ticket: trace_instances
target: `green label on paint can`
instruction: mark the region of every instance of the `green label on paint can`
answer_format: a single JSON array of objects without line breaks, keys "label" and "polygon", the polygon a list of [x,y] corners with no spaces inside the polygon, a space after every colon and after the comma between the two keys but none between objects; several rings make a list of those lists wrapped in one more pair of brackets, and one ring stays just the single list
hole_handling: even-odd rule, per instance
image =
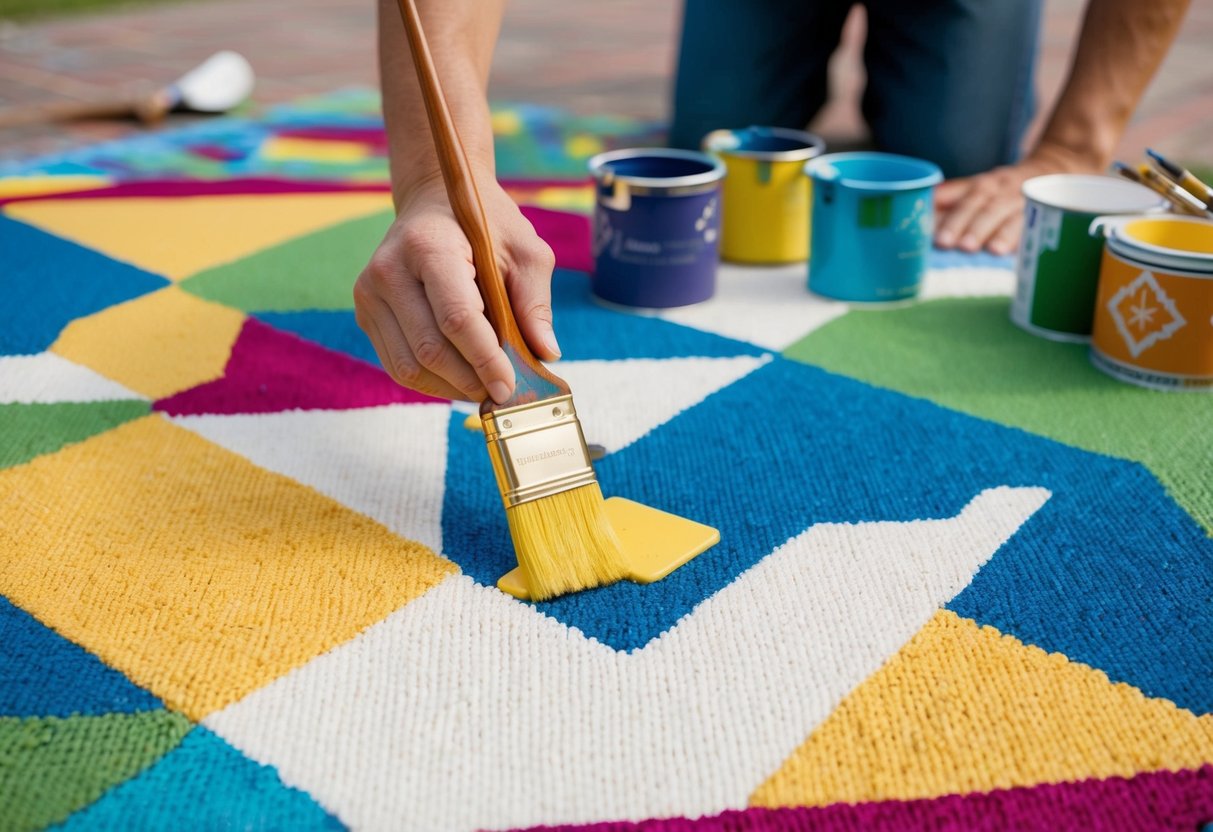
[{"label": "green label on paint can", "polygon": [[1024,225],[1017,262],[1017,287],[1011,310],[1011,320],[1026,330],[1055,340],[1084,341],[1090,340],[1099,280],[1102,240],[1091,235],[1090,228],[1094,217],[1115,214],[1138,214],[1162,210],[1163,203],[1158,194],[1135,183],[1108,176],[1073,174],[1053,174],[1033,178],[1024,183],[1025,208]]},{"label": "green label on paint can", "polygon": [[1089,227],[1096,214],[1072,212],[1028,200],[1025,210],[1025,222],[1017,264],[1017,287],[1011,311],[1012,321],[1029,331],[1059,340],[1087,340],[1091,333],[1103,241],[1089,235]]},{"label": "green label on paint can", "polygon": [[892,195],[879,195],[861,198],[858,205],[858,218],[857,223],[860,228],[886,228],[892,223],[893,203]]}]

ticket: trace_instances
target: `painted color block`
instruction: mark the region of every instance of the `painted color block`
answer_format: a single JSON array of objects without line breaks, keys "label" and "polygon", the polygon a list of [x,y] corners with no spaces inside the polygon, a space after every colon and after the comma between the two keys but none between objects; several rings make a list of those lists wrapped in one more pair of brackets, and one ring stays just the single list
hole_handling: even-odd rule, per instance
[{"label": "painted color block", "polygon": [[1041,488],[996,488],[974,495],[956,516],[933,520],[817,525],[779,546],[644,649],[619,652],[492,588],[457,575],[351,641],[206,719],[206,725],[254,759],[277,765],[286,781],[305,788],[355,828],[407,830],[507,828],[514,825],[710,813],[744,805],[750,795],[845,694],[895,653],[1050,496]]},{"label": "painted color block", "polygon": [[147,691],[134,685],[120,673],[101,662],[95,655],[62,637],[10,602],[0,596],[0,642],[3,658],[0,662],[0,717],[99,715],[115,712],[135,712],[152,710],[162,707],[162,703]]},{"label": "painted color block", "polygon": [[[975,492],[1002,484],[1048,488],[1054,496],[948,606],[961,615],[1107,672],[1109,676],[1200,714],[1213,712],[1213,653],[1204,634],[1213,631],[1213,542],[1140,465],[1084,451],[779,358],[767,363],[595,465],[605,495],[619,495],[720,529],[722,542],[660,582],[642,587],[625,582],[539,604],[542,611],[621,651],[643,647],[781,543],[817,522],[895,521],[954,515]],[[513,566],[514,557],[482,439],[454,420],[450,431],[443,552],[477,580],[490,585]]]},{"label": "painted color block", "polygon": [[161,398],[221,376],[234,342],[243,325],[244,315],[238,311],[193,297],[173,285],[154,293],[72,322],[62,333],[51,349],[57,354],[88,367],[148,397]]},{"label": "painted color block", "polygon": [[1087,832],[1122,832],[1126,830],[1151,830],[1155,832],[1213,832],[1204,821],[1213,815],[1213,765],[1194,770],[1153,772],[1129,778],[1094,779],[924,800],[858,803],[837,803],[824,807],[777,809],[756,808],[700,818],[657,818],[636,823],[620,821],[571,826],[547,826],[534,828],[533,832],[777,832],[975,832],[1083,830]]},{"label": "painted color block", "polygon": [[72,812],[99,798],[108,788],[137,774],[178,744],[192,726],[185,717],[161,709],[139,713],[63,718],[51,717],[19,719],[0,716],[0,805],[3,809],[2,827],[8,830],[34,830],[63,820]]},{"label": "painted color block", "polygon": [[1166,700],[1150,699],[1129,685],[1111,683],[1104,673],[1036,648],[943,610],[895,656],[840,703],[830,716],[752,796],[755,806],[789,806],[929,797],[1028,785],[1198,767],[1213,762],[1213,716],[1198,717]]},{"label": "painted color block", "polygon": [[12,203],[4,209],[9,215],[122,261],[176,280],[321,228],[390,207],[390,197],[383,193],[308,194],[197,197],[182,199],[138,198],[62,200],[43,200]]},{"label": "painted color block", "polygon": [[0,251],[3,255],[4,302],[0,304],[0,354],[33,354],[44,351],[70,321],[166,286],[164,278],[116,261],[0,214]]},{"label": "painted color block", "polygon": [[394,403],[433,403],[441,400],[401,387],[380,369],[266,325],[254,319],[248,319],[233,347],[222,377],[154,403],[155,409],[175,415],[210,413],[265,413],[285,410],[346,409],[370,407]]},{"label": "painted color block", "polygon": [[24,467],[0,472],[0,492],[13,495],[0,505],[0,548],[9,555],[0,577],[0,593],[194,719],[220,708],[349,638],[429,589],[453,570],[450,563],[294,481],[266,471],[156,416],[149,416]]},{"label": "painted color block", "polygon": [[[394,216],[390,210],[351,220],[263,249],[244,258],[202,271],[181,282],[184,289],[200,297],[250,312],[275,312],[353,308],[352,285],[383,238]],[[542,238],[553,248],[558,267],[584,271],[591,269],[588,220],[580,215],[523,206],[522,212]]]},{"label": "painted color block", "polygon": [[274,769],[249,760],[201,726],[190,732],[176,749],[136,777],[110,790],[97,802],[67,819],[63,830],[128,829],[135,818],[144,829],[188,828],[261,832],[276,830],[341,830],[346,828],[305,793],[285,786]]},{"label": "painted color block", "polygon": [[1209,533],[1213,534],[1213,425],[1208,396],[1169,396],[1118,382],[1091,366],[1085,345],[1057,343],[1028,334],[1008,321],[1008,299],[950,299],[895,310],[853,313],[816,332],[787,350],[789,356],[841,373],[1093,451],[1144,463]]},{"label": "painted color block", "polygon": [[38,456],[54,452],[67,445],[78,442],[128,421],[147,414],[150,406],[145,400],[130,401],[74,402],[47,404],[0,404],[0,433],[4,437],[0,444],[0,468],[22,464]]},{"label": "painted color block", "polygon": [[[589,299],[589,280],[581,273],[557,269],[553,277],[553,303],[556,332],[565,360],[691,357],[696,356],[714,357],[755,356],[765,353],[760,347],[651,317],[623,312],[597,305]],[[379,362],[367,337],[356,324],[352,310],[277,312],[258,313],[256,317],[266,323],[379,366]]]},{"label": "painted color block", "polygon": [[348,309],[353,307],[352,288],[355,280],[382,239],[393,217],[389,211],[355,219],[263,249],[244,258],[203,271],[183,281],[182,287],[197,296],[247,311],[287,311],[317,309]]},{"label": "painted color block", "polygon": [[141,397],[127,388],[88,369],[49,352],[31,355],[0,356],[0,403],[42,403],[135,400]]},{"label": "painted color block", "polygon": [[176,418],[174,422],[262,467],[294,479],[379,522],[397,534],[440,552],[444,479],[447,457],[445,432],[451,408],[444,404],[411,404],[343,410],[320,410],[232,415],[192,415]]}]

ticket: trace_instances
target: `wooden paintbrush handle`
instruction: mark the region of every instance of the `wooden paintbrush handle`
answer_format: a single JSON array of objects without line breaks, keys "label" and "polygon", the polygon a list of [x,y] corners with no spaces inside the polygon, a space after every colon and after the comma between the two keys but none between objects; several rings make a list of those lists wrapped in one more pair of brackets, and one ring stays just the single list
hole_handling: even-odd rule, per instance
[{"label": "wooden paintbrush handle", "polygon": [[98,102],[64,101],[0,110],[0,129],[28,124],[45,123],[95,118],[101,119],[131,117],[134,113],[134,102],[128,99],[118,99]]},{"label": "wooden paintbrush handle", "polygon": [[521,333],[512,310],[504,281],[499,269],[487,220],[467,157],[441,89],[414,0],[397,0],[407,36],[448,198],[457,221],[472,247],[477,284],[485,306],[486,314],[515,370],[516,384],[514,395],[509,401],[496,406],[490,398],[482,406],[482,412],[527,403],[568,393],[568,386],[544,367],[532,353]]},{"label": "wooden paintbrush handle", "polygon": [[153,124],[161,120],[171,107],[171,100],[161,91],[149,95],[94,101],[62,101],[0,110],[0,129],[29,124],[58,122],[91,119],[137,118],[144,123]]}]

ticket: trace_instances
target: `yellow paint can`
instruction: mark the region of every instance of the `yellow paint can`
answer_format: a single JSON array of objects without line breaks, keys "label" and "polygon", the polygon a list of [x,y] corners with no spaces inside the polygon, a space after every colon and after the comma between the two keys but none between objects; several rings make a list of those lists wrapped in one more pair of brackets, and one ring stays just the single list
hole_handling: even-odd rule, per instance
[{"label": "yellow paint can", "polygon": [[742,263],[773,264],[803,261],[809,257],[810,183],[804,172],[805,161],[824,152],[826,144],[818,137],[802,131],[780,128],[750,127],[745,129],[712,131],[703,140],[704,151],[717,156],[728,169],[723,185],[721,257],[725,260]]}]

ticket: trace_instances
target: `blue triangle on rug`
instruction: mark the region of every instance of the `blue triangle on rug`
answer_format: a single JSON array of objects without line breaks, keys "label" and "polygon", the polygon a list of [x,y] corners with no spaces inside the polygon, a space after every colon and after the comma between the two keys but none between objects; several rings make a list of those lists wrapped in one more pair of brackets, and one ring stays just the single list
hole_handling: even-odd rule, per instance
[{"label": "blue triangle on rug", "polygon": [[0,663],[0,717],[104,715],[108,713],[149,711],[165,707],[159,698],[128,680],[123,674],[105,664],[94,654],[61,636],[4,598],[0,596],[0,642],[3,646],[3,659]]}]

